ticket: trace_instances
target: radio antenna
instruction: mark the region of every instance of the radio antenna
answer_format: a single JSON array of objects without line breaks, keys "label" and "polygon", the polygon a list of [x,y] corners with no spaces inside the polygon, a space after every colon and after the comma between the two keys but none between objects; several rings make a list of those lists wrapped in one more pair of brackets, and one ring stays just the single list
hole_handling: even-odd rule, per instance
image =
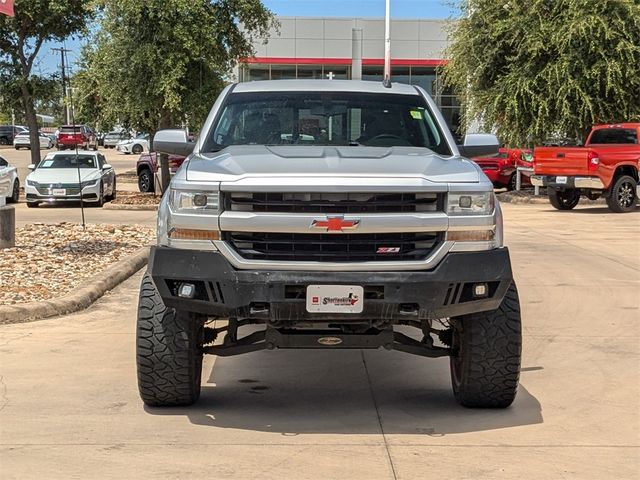
[{"label": "radio antenna", "polygon": [[391,50],[390,27],[390,0],[385,0],[385,49],[384,68],[383,85],[387,88],[391,88]]},{"label": "radio antenna", "polygon": [[[82,183],[79,160],[78,143],[75,143],[76,166],[79,185],[79,190],[81,213],[83,230],[86,230],[85,216],[83,200],[82,187]],[[75,116],[73,100],[72,88],[70,84],[72,80],[69,78],[69,82],[68,92],[70,108],[70,120],[74,135],[75,137],[76,131]],[[63,53],[64,56],[66,56],[67,49]],[[70,70],[70,66],[67,59],[67,65],[69,65]]]}]

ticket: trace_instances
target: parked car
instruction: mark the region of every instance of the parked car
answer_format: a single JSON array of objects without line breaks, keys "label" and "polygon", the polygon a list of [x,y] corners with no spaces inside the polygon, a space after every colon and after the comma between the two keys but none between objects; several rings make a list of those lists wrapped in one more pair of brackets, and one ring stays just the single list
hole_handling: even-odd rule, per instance
[{"label": "parked car", "polygon": [[[136,169],[138,177],[138,184],[140,192],[155,192],[155,174],[158,170],[157,152],[150,152],[148,153],[143,153],[139,158],[137,162]],[[169,155],[169,166],[171,174],[175,174],[184,161],[186,157],[178,155]]]},{"label": "parked car", "polygon": [[16,125],[0,125],[0,145],[12,145],[14,140],[15,135],[24,131],[28,130],[24,127]]},{"label": "parked car", "polygon": [[122,141],[129,140],[131,137],[127,132],[123,131],[119,132],[115,131],[106,134],[104,140],[104,147],[108,149],[112,148],[116,148],[117,144]]},{"label": "parked car", "polygon": [[[31,149],[30,138],[30,133],[27,131],[23,131],[15,136],[13,144],[15,149],[18,150],[22,148]],[[39,133],[39,138],[40,148],[48,149],[53,148],[55,143],[50,136],[44,133]]]},{"label": "parked car", "polygon": [[17,172],[17,167],[10,165],[6,159],[0,156],[0,192],[7,193],[6,197],[7,203],[16,203],[19,199],[19,194],[20,184]]},{"label": "parked car", "polygon": [[[471,159],[478,164],[496,188],[506,188],[509,190],[515,190],[517,181],[517,167],[521,167],[532,168],[532,163],[533,157],[531,151],[526,149],[516,149],[500,148],[498,154],[491,156],[476,157]],[[521,179],[521,185],[531,185],[530,180],[531,172],[522,172]]]},{"label": "parked car", "polygon": [[62,125],[59,129],[57,148],[60,150],[71,149],[77,148],[83,150],[88,150],[90,149],[97,150],[98,147],[96,134],[91,128],[85,125]]},{"label": "parked car", "polygon": [[[188,405],[199,399],[203,354],[230,356],[261,350],[294,349],[326,349],[339,356],[346,349],[389,349],[426,357],[449,357],[453,395],[458,402],[466,407],[505,408],[513,402],[518,388],[522,342],[519,300],[508,251],[504,245],[502,214],[490,181],[469,158],[498,152],[498,139],[492,135],[469,135],[457,146],[432,98],[419,86],[343,80],[283,80],[230,84],[215,103],[198,143],[189,142],[186,131],[166,130],[156,133],[153,149],[169,154],[188,155],[158,209],[158,244],[152,247],[146,274],[142,278],[137,323],[138,390],[144,403],[153,407]],[[213,318],[230,319],[224,326],[210,325]],[[300,144],[301,134],[313,137]]]},{"label": "parked car", "polygon": [[593,200],[602,196],[606,198],[608,206],[613,212],[620,213],[634,211],[637,202],[640,164],[640,123],[622,123],[624,124],[602,125],[593,127],[583,147],[539,147],[534,150],[534,165],[535,173],[532,179],[532,184],[546,187],[551,205],[558,210],[570,210],[577,206],[582,195]]},{"label": "parked car", "polygon": [[149,151],[149,134],[141,134],[132,139],[123,140],[117,143],[116,150],[128,155],[132,153],[135,154],[140,154],[144,151]]},{"label": "parked car", "polygon": [[73,152],[51,152],[37,166],[29,165],[31,172],[26,179],[25,191],[28,207],[36,207],[43,202],[51,203],[60,202],[79,201],[81,193],[83,202],[93,203],[98,206],[102,206],[106,200],[113,200],[116,195],[116,178],[115,171],[102,154],[89,151],[80,151],[77,155]]}]

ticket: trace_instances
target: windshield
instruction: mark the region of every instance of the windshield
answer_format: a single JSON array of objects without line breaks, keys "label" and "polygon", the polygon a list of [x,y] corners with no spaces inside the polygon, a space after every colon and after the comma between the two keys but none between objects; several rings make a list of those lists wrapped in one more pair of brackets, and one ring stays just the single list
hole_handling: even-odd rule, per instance
[{"label": "windshield", "polygon": [[38,165],[38,169],[55,168],[96,168],[96,160],[94,156],[90,155],[79,155],[72,154],[68,155],[57,155],[50,158],[46,158]]},{"label": "windshield", "polygon": [[374,146],[382,147],[403,146],[424,147],[445,155],[450,155],[451,151],[428,106],[420,95],[379,94],[350,92],[257,92],[230,94],[205,143],[204,151],[216,151],[231,145],[294,145]]},{"label": "windshield", "polygon": [[72,126],[64,126],[59,129],[60,133],[71,134],[80,134],[81,132],[81,127],[79,126],[74,127]]}]

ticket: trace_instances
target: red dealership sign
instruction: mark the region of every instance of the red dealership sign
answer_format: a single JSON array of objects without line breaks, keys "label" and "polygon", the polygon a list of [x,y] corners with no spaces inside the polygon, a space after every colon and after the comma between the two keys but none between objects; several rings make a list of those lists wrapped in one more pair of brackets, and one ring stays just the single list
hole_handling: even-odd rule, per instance
[{"label": "red dealership sign", "polygon": [[0,13],[5,14],[11,16],[15,16],[14,11],[14,0],[0,0]]}]

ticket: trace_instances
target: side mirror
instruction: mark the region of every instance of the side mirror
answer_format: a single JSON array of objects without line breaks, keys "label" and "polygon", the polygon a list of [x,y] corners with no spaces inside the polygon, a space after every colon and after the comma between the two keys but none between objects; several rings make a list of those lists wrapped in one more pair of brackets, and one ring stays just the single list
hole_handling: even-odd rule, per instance
[{"label": "side mirror", "polygon": [[187,131],[176,129],[158,130],[153,139],[153,150],[160,153],[173,154],[183,156],[185,157],[192,153],[195,146],[195,144],[188,141]]},{"label": "side mirror", "polygon": [[104,171],[112,169],[112,166],[110,164],[104,164],[102,168],[103,172]]},{"label": "side mirror", "polygon": [[34,171],[36,169],[36,165],[34,164],[30,164],[29,166],[28,164],[28,168],[30,171]]},{"label": "side mirror", "polygon": [[493,155],[499,153],[499,143],[497,137],[492,134],[479,134],[466,134],[462,145],[457,145],[461,156],[469,158],[473,157]]}]

